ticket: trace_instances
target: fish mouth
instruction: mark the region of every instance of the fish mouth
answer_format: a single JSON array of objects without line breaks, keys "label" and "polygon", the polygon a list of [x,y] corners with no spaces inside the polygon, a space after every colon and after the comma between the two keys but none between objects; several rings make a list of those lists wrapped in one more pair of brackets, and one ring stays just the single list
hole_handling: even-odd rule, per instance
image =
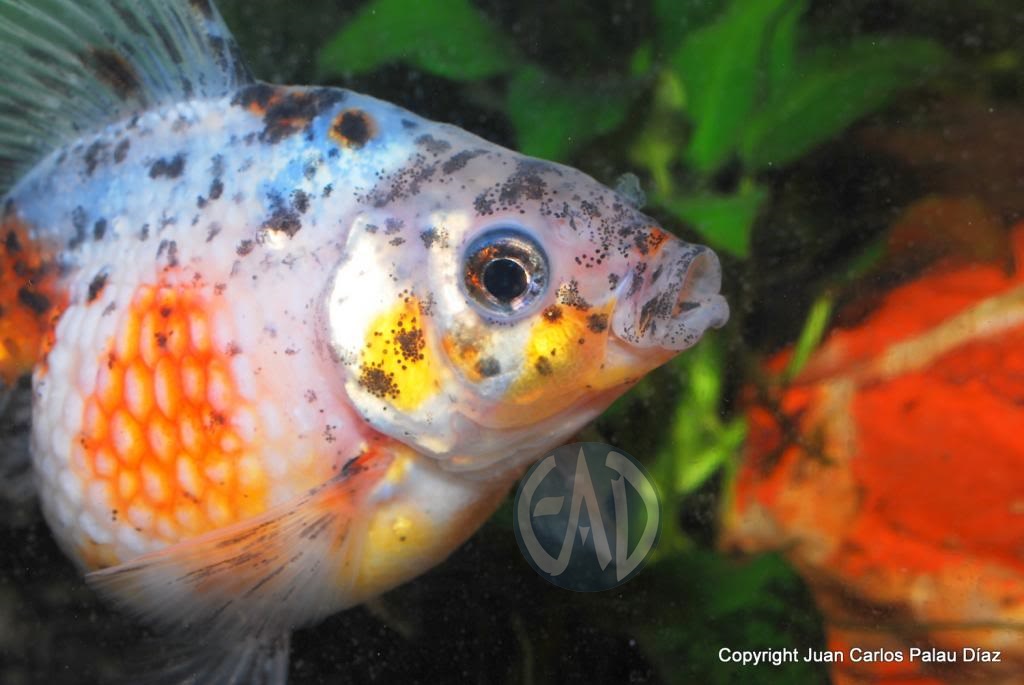
[{"label": "fish mouth", "polygon": [[660,348],[674,353],[688,348],[698,342],[706,330],[723,326],[729,318],[729,306],[719,291],[721,286],[721,268],[718,257],[706,247],[673,240],[661,248],[654,259],[639,264],[631,270],[620,285],[620,298],[612,319],[612,329],[617,337],[632,346],[643,348]]}]

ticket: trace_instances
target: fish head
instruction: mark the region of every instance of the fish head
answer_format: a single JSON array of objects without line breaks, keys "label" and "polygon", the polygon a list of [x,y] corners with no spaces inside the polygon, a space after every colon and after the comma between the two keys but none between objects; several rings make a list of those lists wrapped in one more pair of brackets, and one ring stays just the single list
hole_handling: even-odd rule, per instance
[{"label": "fish head", "polygon": [[712,250],[679,240],[633,206],[628,199],[575,169],[513,153],[455,128],[433,124],[437,128],[401,170],[385,176],[365,194],[367,208],[353,218],[342,264],[335,270],[326,300],[328,343],[344,371],[347,394],[372,426],[439,460],[448,469],[487,474],[522,465],[550,447],[565,440],[644,375],[698,341],[706,329],[724,325],[729,309],[719,290],[722,270]]}]

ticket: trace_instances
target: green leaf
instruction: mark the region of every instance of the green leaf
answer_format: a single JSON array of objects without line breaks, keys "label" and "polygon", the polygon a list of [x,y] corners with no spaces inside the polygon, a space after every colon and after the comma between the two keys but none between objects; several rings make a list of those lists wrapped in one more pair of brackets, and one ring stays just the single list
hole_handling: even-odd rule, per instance
[{"label": "green leaf", "polygon": [[706,24],[721,12],[726,0],[687,0],[683,2],[676,0],[653,0],[652,9],[657,26],[656,31],[657,45],[663,49],[673,49],[678,46],[685,36],[697,28]]},{"label": "green leaf", "polygon": [[717,21],[688,35],[670,61],[685,86],[690,105],[689,113],[694,125],[694,132],[685,154],[686,160],[701,173],[711,172],[727,160],[736,148],[741,130],[754,107],[763,72],[762,57],[766,40],[770,37],[773,26],[788,0],[744,0],[735,2]]},{"label": "green leaf", "polygon": [[807,7],[807,0],[793,0],[785,8],[776,25],[770,39],[767,52],[767,73],[768,83],[767,90],[771,97],[776,97],[788,85],[796,70],[799,21]]},{"label": "green leaf", "polygon": [[751,232],[759,210],[768,193],[761,187],[750,185],[734,195],[702,195],[667,199],[663,198],[658,202],[677,216],[692,224],[695,230],[712,246],[741,258],[749,257]]},{"label": "green leaf", "polygon": [[[825,664],[798,661],[760,668],[721,663],[718,654],[723,646],[746,650],[796,648],[803,654],[810,647],[821,650],[825,645],[822,623],[809,591],[785,560],[774,553],[740,562],[706,550],[691,548],[653,562],[634,583],[649,586],[648,593],[631,595],[627,610],[618,608],[610,617],[606,608],[599,605],[594,611],[628,635],[635,636],[640,647],[656,666],[665,682],[690,682],[711,685],[770,685],[829,682]],[[629,593],[635,585],[626,584],[624,592]]]},{"label": "green leaf", "polygon": [[784,371],[783,378],[788,381],[795,377],[803,369],[813,352],[818,348],[824,335],[831,316],[834,304],[832,296],[823,293],[813,303],[795,347],[793,354]]},{"label": "green leaf", "polygon": [[519,149],[525,154],[555,160],[565,160],[576,146],[598,135],[611,131],[624,120],[633,92],[629,86],[620,84],[614,87],[606,82],[591,88],[579,83],[567,83],[535,67],[526,67],[519,70],[510,83],[507,92],[507,113],[517,132]]},{"label": "green leaf", "polygon": [[863,38],[841,51],[822,51],[808,62],[808,68],[790,78],[789,84],[746,127],[740,149],[741,157],[749,168],[758,169],[787,164],[822,142],[836,135],[859,118],[885,105],[896,92],[919,81],[946,62],[946,55],[937,45],[927,40],[909,39]]},{"label": "green leaf", "polygon": [[370,3],[322,48],[319,61],[321,70],[327,73],[364,73],[391,62],[405,61],[433,74],[456,80],[473,80],[508,72],[521,62],[501,31],[476,10],[468,0],[436,0],[429,2],[414,0],[376,0]]},{"label": "green leaf", "polygon": [[685,494],[691,493],[701,486],[723,466],[736,456],[746,436],[747,426],[743,419],[736,419],[720,430],[715,431],[714,442],[693,459],[685,459],[678,471],[675,486],[677,492]]},{"label": "green leaf", "polygon": [[685,136],[681,114],[685,105],[682,87],[674,73],[664,69],[659,72],[653,93],[649,100],[650,110],[647,120],[633,139],[629,148],[630,161],[644,168],[654,181],[655,192],[667,196],[673,192],[672,165],[677,158]]}]

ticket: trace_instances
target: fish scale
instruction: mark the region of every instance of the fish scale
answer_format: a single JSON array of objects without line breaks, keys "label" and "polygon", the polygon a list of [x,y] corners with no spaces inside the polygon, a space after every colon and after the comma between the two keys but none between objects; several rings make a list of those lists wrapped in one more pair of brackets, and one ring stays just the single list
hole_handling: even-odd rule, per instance
[{"label": "fish scale", "polygon": [[[184,667],[201,682],[284,680],[289,630],[373,597],[435,566],[477,529],[532,460],[566,439],[648,372],[727,319],[715,254],[670,236],[620,195],[574,169],[520,155],[452,126],[431,122],[388,103],[342,89],[278,86],[252,81],[214,7],[206,2],[117,2],[50,0],[32,11],[16,0],[0,0],[0,34],[15,48],[11,82],[0,87],[0,159],[0,178],[13,183],[4,196],[0,268],[16,276],[0,288],[0,378],[9,386],[23,373],[33,372],[32,452],[43,511],[57,540],[99,591],[152,623],[187,631],[193,642]],[[29,98],[26,84],[49,90],[40,59],[73,86],[50,100]],[[40,11],[68,31],[50,35],[28,19]],[[63,110],[76,120],[45,122]]]}]

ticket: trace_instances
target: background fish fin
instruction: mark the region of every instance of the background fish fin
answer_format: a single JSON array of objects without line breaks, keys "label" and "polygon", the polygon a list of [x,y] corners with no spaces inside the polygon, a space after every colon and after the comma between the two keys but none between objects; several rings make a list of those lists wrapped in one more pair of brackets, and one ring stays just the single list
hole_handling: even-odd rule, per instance
[{"label": "background fish fin", "polygon": [[350,462],[339,475],[293,502],[273,508],[263,515],[171,546],[120,565],[90,574],[86,579],[103,594],[159,626],[226,639],[273,636],[326,616],[351,604],[350,591],[364,541],[365,526],[358,525],[370,506],[365,501],[393,459],[385,452],[368,452]]},{"label": "background fish fin", "polygon": [[138,111],[190,98],[219,97],[252,80],[235,42],[210,0],[0,0],[0,55],[5,69],[0,84],[0,193],[4,193],[37,160],[64,143]]},{"label": "background fish fin", "polygon": [[149,685],[286,685],[288,677],[290,634],[286,632],[262,636],[245,636],[224,640],[215,635],[193,635],[186,644],[182,636],[159,642],[151,641],[142,645],[142,653],[130,663],[131,678],[124,681],[124,685],[143,683]]}]

